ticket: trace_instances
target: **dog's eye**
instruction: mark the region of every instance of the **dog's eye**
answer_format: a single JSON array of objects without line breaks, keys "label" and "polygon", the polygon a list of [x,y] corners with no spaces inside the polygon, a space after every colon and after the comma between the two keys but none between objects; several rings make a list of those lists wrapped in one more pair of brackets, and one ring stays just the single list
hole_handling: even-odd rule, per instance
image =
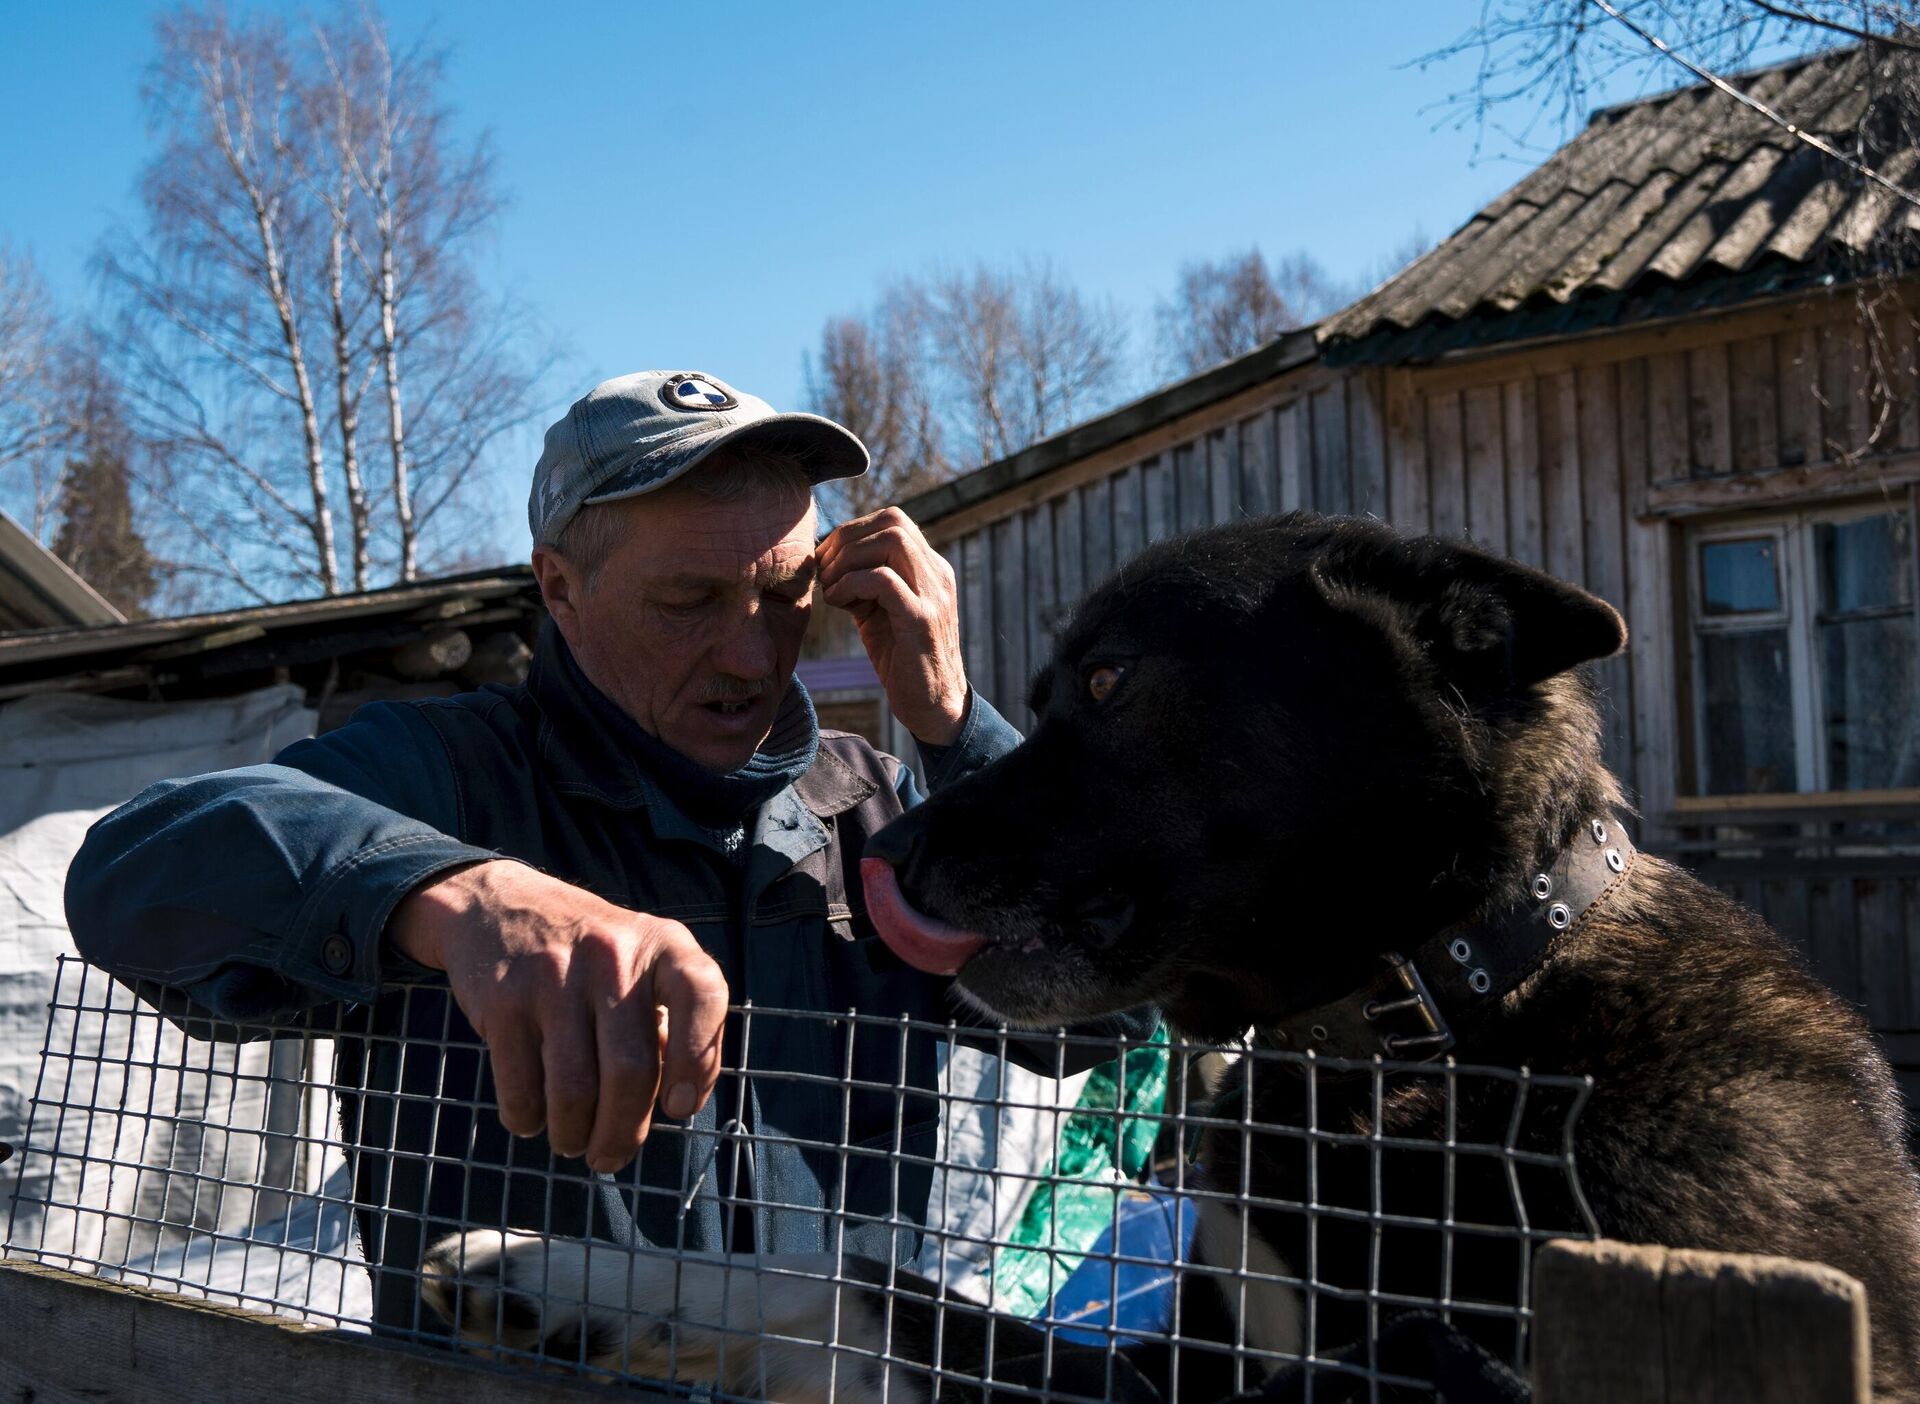
[{"label": "dog's eye", "polygon": [[1124,670],[1118,667],[1108,665],[1094,668],[1087,676],[1087,688],[1092,699],[1096,702],[1104,701],[1117,684]]}]

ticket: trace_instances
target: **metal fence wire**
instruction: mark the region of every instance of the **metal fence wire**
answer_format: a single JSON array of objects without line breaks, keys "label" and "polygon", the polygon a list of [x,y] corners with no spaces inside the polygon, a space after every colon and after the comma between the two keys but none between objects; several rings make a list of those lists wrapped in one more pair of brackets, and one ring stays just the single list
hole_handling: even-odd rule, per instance
[{"label": "metal fence wire", "polygon": [[[865,1014],[734,1008],[719,1087],[697,1117],[656,1125],[632,1167],[603,1176],[499,1127],[484,1049],[463,1032],[443,985],[402,986],[373,1006],[323,1006],[271,1026],[213,1024],[158,988],[133,993],[75,958],[62,959],[7,1220],[6,1255],[333,1326],[466,1347],[499,1360],[732,1398],[1216,1398],[1290,1370],[1305,1400],[1432,1398],[1433,1383],[1380,1346],[1407,1313],[1432,1313],[1519,1368],[1526,1362],[1530,1254],[1546,1238],[1595,1236],[1574,1168],[1574,1129],[1588,1081],[1443,1062],[1344,1062],[1286,1050],[1013,1033]],[[1074,1102],[1049,1075],[1099,1059]]]}]

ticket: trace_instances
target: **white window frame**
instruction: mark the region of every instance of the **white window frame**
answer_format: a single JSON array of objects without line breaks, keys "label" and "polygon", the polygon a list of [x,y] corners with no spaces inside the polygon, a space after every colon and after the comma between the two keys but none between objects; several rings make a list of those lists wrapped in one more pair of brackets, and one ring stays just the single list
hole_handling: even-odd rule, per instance
[{"label": "white window frame", "polygon": [[[1911,532],[1920,535],[1920,513],[1912,493],[1895,497],[1756,513],[1697,526],[1684,533],[1689,633],[1686,643],[1691,681],[1692,792],[1708,798],[1704,652],[1695,642],[1702,636],[1785,626],[1788,645],[1789,688],[1794,720],[1796,794],[1846,794],[1832,789],[1823,723],[1827,714],[1822,671],[1816,664],[1816,623],[1820,602],[1815,525],[1836,525],[1901,512],[1908,514]],[[1774,538],[1782,608],[1778,611],[1715,616],[1706,614],[1701,557],[1704,544],[1766,537]],[[1916,631],[1920,631],[1920,570],[1916,569]]]}]

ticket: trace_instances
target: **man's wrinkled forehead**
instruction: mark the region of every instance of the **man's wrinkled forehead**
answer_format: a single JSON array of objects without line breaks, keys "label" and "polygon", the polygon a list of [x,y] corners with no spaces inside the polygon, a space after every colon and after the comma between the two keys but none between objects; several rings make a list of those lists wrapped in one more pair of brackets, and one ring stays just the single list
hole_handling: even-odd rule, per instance
[{"label": "man's wrinkled forehead", "polygon": [[797,522],[790,511],[756,511],[743,502],[726,511],[680,515],[645,536],[641,568],[647,576],[669,579],[735,580],[759,576],[776,583],[812,573],[814,566],[814,515],[810,506]]}]

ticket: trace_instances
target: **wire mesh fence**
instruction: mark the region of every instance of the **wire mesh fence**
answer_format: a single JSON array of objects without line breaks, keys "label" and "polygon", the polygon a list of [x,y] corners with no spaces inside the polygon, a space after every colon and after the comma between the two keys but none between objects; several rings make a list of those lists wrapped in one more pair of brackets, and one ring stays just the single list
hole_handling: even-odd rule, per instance
[{"label": "wire mesh fence", "polygon": [[739,1007],[730,1014],[721,1083],[686,1123],[657,1123],[633,1166],[606,1176],[500,1128],[484,1051],[439,985],[397,987],[375,1007],[324,1006],[270,1027],[215,1023],[159,988],[132,993],[77,960],[62,960],[7,1221],[6,1255],[350,1329],[461,1345],[501,1360],[737,1398],[1217,1398],[1289,1370],[1306,1399],[1431,1397],[1432,1381],[1387,1346],[1399,1321],[1434,1316],[1518,1367],[1527,1357],[1530,1253],[1544,1239],[1594,1236],[1573,1164],[1574,1128],[1589,1085],[1578,1079],[1442,1063],[1345,1062],[1276,1049],[1024,1034],[884,1017]]}]

